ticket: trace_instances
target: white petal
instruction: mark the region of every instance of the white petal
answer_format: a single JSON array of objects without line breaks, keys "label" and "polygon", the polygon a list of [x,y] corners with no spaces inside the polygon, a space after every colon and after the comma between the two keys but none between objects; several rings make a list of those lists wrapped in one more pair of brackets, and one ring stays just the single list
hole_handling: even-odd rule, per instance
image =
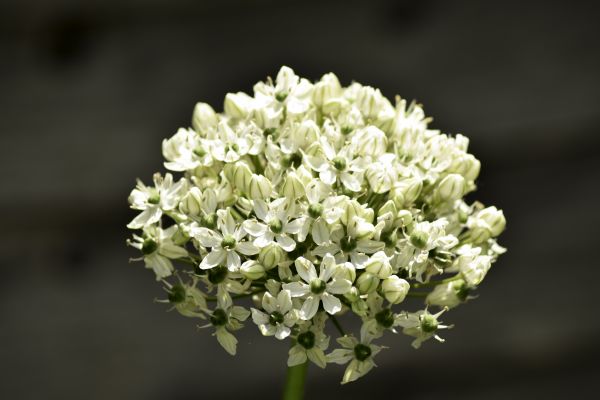
[{"label": "white petal", "polygon": [[276,311],[278,311],[278,303],[277,298],[276,298],[270,294],[271,293],[266,292],[263,297],[262,302],[262,306],[265,311],[270,314]]},{"label": "white petal", "polygon": [[286,290],[282,290],[278,295],[277,297],[277,301],[279,305],[280,310],[279,310],[282,314],[286,314],[287,313],[291,310],[293,306],[292,304],[291,295],[290,291]]},{"label": "white petal", "polygon": [[237,340],[235,337],[224,328],[221,327],[216,330],[216,336],[218,341],[221,345],[229,354],[234,355],[236,354]]},{"label": "white petal", "polygon": [[245,231],[249,234],[255,237],[261,236],[264,235],[268,228],[265,224],[260,223],[254,220],[247,220],[243,222],[242,226]]},{"label": "white petal", "polygon": [[351,289],[352,285],[351,281],[350,281],[346,279],[338,279],[336,278],[327,284],[326,288],[327,292],[333,293],[336,294],[345,294]]},{"label": "white petal", "polygon": [[260,199],[255,199],[254,202],[254,210],[256,215],[259,219],[265,221],[266,223],[269,208],[267,204],[267,203]]},{"label": "white petal", "polygon": [[334,363],[342,365],[347,363],[348,362],[352,359],[353,359],[353,350],[345,349],[335,349],[334,351],[327,355],[327,362]]},{"label": "white petal", "polygon": [[303,320],[309,320],[317,313],[320,301],[320,296],[314,295],[310,295],[305,301],[300,311],[300,315]]},{"label": "white petal", "polygon": [[268,323],[266,324],[259,325],[259,329],[263,335],[264,336],[272,336],[276,334],[277,328],[274,326]]},{"label": "white petal", "polygon": [[319,278],[325,282],[329,281],[329,280],[334,273],[337,268],[337,265],[334,257],[328,252],[323,258],[320,267],[320,271]]},{"label": "white petal", "polygon": [[295,265],[298,273],[303,280],[308,283],[311,283],[313,280],[318,278],[317,274],[316,269],[313,263],[307,259],[303,257],[296,258]]},{"label": "white petal", "polygon": [[160,280],[171,275],[173,268],[171,261],[167,258],[156,253],[150,255],[145,257],[144,260],[147,267],[151,268],[154,272],[156,276],[156,280]]},{"label": "white petal", "polygon": [[341,302],[338,298],[333,295],[326,292],[324,292],[321,296],[323,304],[324,309],[330,314],[334,314],[338,313],[341,309]]},{"label": "white petal", "polygon": [[212,230],[205,228],[199,228],[195,233],[196,237],[202,246],[211,248],[215,247],[219,247],[223,239],[223,237],[218,233]]},{"label": "white petal", "polygon": [[289,336],[291,332],[290,328],[286,327],[288,326],[282,325],[281,324],[277,326],[277,330],[275,334],[275,337],[280,340],[282,340]]},{"label": "white petal", "polygon": [[226,251],[221,249],[217,249],[210,252],[201,262],[199,266],[202,269],[209,269],[214,267],[222,263],[226,258]]},{"label": "white petal", "polygon": [[266,233],[261,236],[257,237],[254,241],[253,244],[261,248],[265,247],[272,243],[273,243],[274,235],[272,232],[268,231]]},{"label": "white petal", "polygon": [[314,347],[306,351],[306,353],[309,359],[314,363],[321,368],[325,368],[326,367],[327,359],[322,349],[321,349],[317,347]]},{"label": "white petal", "polygon": [[329,185],[333,185],[336,181],[336,175],[334,171],[330,168],[329,168],[322,170],[319,175],[320,180]]},{"label": "white petal", "polygon": [[268,324],[269,323],[269,319],[268,315],[254,308],[251,308],[253,322],[258,325],[264,324]]},{"label": "white petal", "polygon": [[288,358],[287,365],[291,367],[292,366],[299,365],[305,363],[307,359],[307,356],[305,350],[300,345],[296,345],[291,348],[290,349],[288,354],[289,354]]},{"label": "white petal", "polygon": [[231,251],[227,251],[227,267],[229,271],[235,272],[239,270],[241,265],[241,260],[239,255],[234,251],[230,250]]},{"label": "white petal", "polygon": [[250,242],[239,242],[236,246],[236,251],[237,251],[242,254],[247,255],[253,255],[258,254],[259,250],[259,248]]},{"label": "white petal", "polygon": [[361,185],[360,181],[352,174],[347,173],[343,172],[340,176],[342,182],[346,188],[354,192],[356,192],[360,191]]},{"label": "white petal", "polygon": [[312,237],[314,241],[317,245],[323,245],[328,242],[330,237],[329,230],[325,221],[321,217],[313,223],[312,230]]},{"label": "white petal", "polygon": [[291,296],[294,297],[300,297],[310,292],[310,288],[307,284],[300,282],[292,282],[290,283],[284,284],[283,283],[282,288],[289,291]]},{"label": "white petal", "polygon": [[148,208],[141,213],[132,220],[127,226],[130,229],[138,229],[155,223],[159,221],[162,215],[162,211],[159,206],[154,206]]},{"label": "white petal", "polygon": [[285,225],[284,230],[285,233],[297,234],[307,222],[307,217],[302,217],[304,218],[299,218],[290,222]]},{"label": "white petal", "polygon": [[291,238],[285,235],[276,235],[276,240],[280,247],[284,250],[288,252],[292,251],[294,250],[296,246],[296,242]]}]

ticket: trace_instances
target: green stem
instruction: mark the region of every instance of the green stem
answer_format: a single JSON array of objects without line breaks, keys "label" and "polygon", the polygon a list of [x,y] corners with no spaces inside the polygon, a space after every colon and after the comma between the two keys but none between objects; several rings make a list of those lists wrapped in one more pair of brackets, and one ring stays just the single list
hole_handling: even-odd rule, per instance
[{"label": "green stem", "polygon": [[302,400],[304,397],[304,390],[306,374],[308,365],[308,361],[299,365],[288,367],[286,381],[282,398],[284,400]]},{"label": "green stem", "polygon": [[[248,293],[232,295],[231,298],[234,299],[238,299],[247,297],[260,293],[264,292],[267,290],[264,288],[259,288],[261,289],[254,290]],[[206,301],[211,302],[217,301],[217,298],[214,296],[206,296],[205,299]]]},{"label": "green stem", "polygon": [[458,274],[451,277],[441,280],[433,281],[422,283],[415,283],[411,285],[414,288],[430,287],[435,286],[442,284],[451,282],[461,278],[461,274]]},{"label": "green stem", "polygon": [[332,322],[342,336],[345,336],[345,333],[341,325],[337,319],[334,315],[330,315],[329,317]]}]

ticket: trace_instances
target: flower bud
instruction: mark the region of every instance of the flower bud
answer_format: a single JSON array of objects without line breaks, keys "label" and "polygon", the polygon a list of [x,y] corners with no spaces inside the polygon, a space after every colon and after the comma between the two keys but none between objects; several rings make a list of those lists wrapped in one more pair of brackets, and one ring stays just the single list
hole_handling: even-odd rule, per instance
[{"label": "flower bud", "polygon": [[224,105],[224,110],[227,115],[231,117],[236,119],[240,119],[244,118],[249,114],[252,109],[252,103],[253,99],[249,96],[241,91],[237,93],[228,93],[225,98]]},{"label": "flower bud", "polygon": [[282,113],[282,109],[276,110],[269,107],[258,107],[253,112],[254,119],[259,127],[263,129],[272,129],[278,127],[281,119]]},{"label": "flower bud", "polygon": [[197,216],[200,212],[202,208],[202,193],[198,187],[194,186],[188,192],[183,198],[180,203],[180,211],[185,214],[192,216]]},{"label": "flower bud", "polygon": [[468,296],[469,289],[466,285],[464,280],[460,279],[445,284],[437,285],[432,292],[427,295],[425,302],[429,305],[452,308],[455,307],[466,300]]},{"label": "flower bud", "polygon": [[249,199],[245,197],[242,196],[237,198],[235,205],[236,210],[238,210],[244,217],[248,217],[253,210],[253,205],[254,207],[252,200]]},{"label": "flower bud", "polygon": [[377,288],[379,284],[380,280],[376,275],[369,272],[364,272],[358,277],[357,282],[357,287],[361,294],[366,294],[373,293]]},{"label": "flower bud", "polygon": [[391,213],[394,219],[397,215],[397,208],[395,204],[392,200],[389,200],[381,206],[378,211],[378,215],[380,216],[387,213]]},{"label": "flower bud", "polygon": [[349,262],[345,262],[337,266],[337,268],[335,274],[336,278],[349,280],[350,282],[354,282],[356,278],[356,270],[353,264]]},{"label": "flower bud", "polygon": [[313,95],[312,99],[314,104],[319,107],[321,107],[326,103],[332,99],[338,97],[342,94],[342,91],[340,83],[336,75],[332,73],[328,73],[323,76],[320,81],[315,84],[313,88]]},{"label": "flower bud", "polygon": [[429,241],[429,236],[428,232],[425,231],[420,229],[416,229],[411,232],[409,239],[411,244],[415,247],[419,249],[424,249],[426,248]]},{"label": "flower bud", "polygon": [[279,265],[284,259],[285,255],[283,249],[279,246],[273,243],[261,249],[258,256],[258,261],[264,266],[267,271]]},{"label": "flower bud", "polygon": [[378,251],[370,257],[365,266],[366,271],[371,273],[375,275],[381,279],[385,279],[389,277],[392,273],[392,268],[388,258],[386,254],[382,251]]},{"label": "flower bud", "polygon": [[212,107],[206,103],[198,102],[195,106],[193,113],[192,120],[192,126],[196,132],[203,132],[211,128],[216,127],[218,123],[218,119],[217,115]]},{"label": "flower bud", "polygon": [[493,207],[488,207],[482,210],[477,213],[477,217],[487,223],[492,237],[496,237],[500,235],[504,230],[506,225],[506,221],[502,210],[498,210],[496,207],[492,206]]},{"label": "flower bud", "polygon": [[249,167],[245,162],[236,162],[234,165],[233,172],[232,181],[235,187],[236,187],[245,193],[248,192],[252,178],[252,172]]},{"label": "flower bud", "polygon": [[240,271],[243,277],[249,280],[256,280],[262,278],[265,274],[265,268],[259,263],[255,261],[251,260],[244,262],[241,266]]},{"label": "flower bud", "polygon": [[381,111],[384,110],[385,103],[385,99],[379,89],[375,89],[369,86],[361,86],[358,90],[355,104],[364,116],[368,119],[375,120],[378,116]]},{"label": "flower bud", "polygon": [[468,181],[474,181],[478,176],[480,172],[481,165],[480,161],[475,158],[472,154],[464,154],[455,159],[448,171],[460,174]]},{"label": "flower bud", "polygon": [[292,200],[297,199],[301,197],[305,194],[305,190],[304,186],[297,176],[293,171],[287,174],[282,186],[282,191],[286,198]]},{"label": "flower bud", "polygon": [[319,140],[319,127],[314,121],[310,120],[304,120],[303,122],[296,126],[291,130],[290,134],[291,138],[296,145],[300,148],[307,148],[310,144],[315,143]]},{"label": "flower bud", "polygon": [[385,153],[388,144],[388,140],[384,132],[372,125],[370,125],[362,130],[352,137],[352,145],[357,155],[368,156],[377,157]]},{"label": "flower bud", "polygon": [[252,199],[265,199],[271,196],[272,188],[271,182],[267,178],[262,175],[253,174],[252,178],[249,185],[249,194]]},{"label": "flower bud", "polygon": [[397,215],[398,220],[400,220],[400,227],[402,227],[409,226],[413,221],[412,213],[408,210],[400,210]]},{"label": "flower bud", "polygon": [[378,162],[369,165],[365,173],[366,178],[373,192],[379,194],[388,192],[391,189],[394,178],[390,169],[388,165]]},{"label": "flower bud", "polygon": [[359,291],[356,287],[352,286],[350,290],[346,293],[344,295],[345,298],[352,303],[356,302],[356,301],[360,300],[360,295],[361,295]]},{"label": "flower bud", "polygon": [[443,178],[435,190],[434,197],[436,202],[449,202],[460,199],[463,196],[465,188],[465,179],[461,175],[455,174],[450,174]]},{"label": "flower bud", "polygon": [[382,293],[387,301],[393,304],[397,304],[402,302],[405,298],[410,288],[410,284],[405,280],[395,275],[391,275],[391,276],[384,280],[382,284]]},{"label": "flower bud", "polygon": [[337,115],[347,106],[347,102],[344,98],[338,97],[337,98],[333,98],[329,100],[322,105],[322,110],[323,114],[333,116]]},{"label": "flower bud", "polygon": [[412,204],[416,200],[420,194],[423,186],[422,180],[415,178],[409,178],[399,181],[390,192],[390,197],[395,201],[397,208],[406,208],[403,206]]},{"label": "flower bud", "polygon": [[471,287],[479,285],[483,280],[491,267],[491,256],[477,256],[470,260],[466,259],[464,260],[460,256],[458,263],[460,272],[462,275],[467,285]]}]

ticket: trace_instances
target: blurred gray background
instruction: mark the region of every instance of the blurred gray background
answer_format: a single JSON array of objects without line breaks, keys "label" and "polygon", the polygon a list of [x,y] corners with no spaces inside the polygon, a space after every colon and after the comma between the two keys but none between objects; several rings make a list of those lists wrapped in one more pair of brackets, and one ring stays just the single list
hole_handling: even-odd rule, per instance
[{"label": "blurred gray background", "polygon": [[287,345],[261,336],[251,324],[241,333],[238,357],[232,358],[219,348],[209,331],[197,332],[196,323],[152,302],[163,293],[150,272],[127,259],[138,254],[125,246],[126,224],[134,215],[125,202],[137,176],[149,182],[152,172],[163,169],[159,143],[182,126],[188,126],[195,101],[207,101],[220,111],[225,92],[251,89],[253,83],[275,73],[283,63],[312,80],[334,70],[345,85],[354,80],[378,87],[391,99],[395,94],[422,102],[436,129],[470,136],[472,152],[483,162],[476,198],[504,209],[509,225],[500,242],[509,248],[481,287],[480,298],[444,316],[457,327],[444,333],[446,344],[430,342],[416,352],[403,335],[386,338],[389,348],[377,357],[379,368],[355,384],[339,387],[343,368],[335,365],[323,372],[311,367],[307,399],[375,397],[414,399],[554,399],[591,394],[599,374],[598,264],[599,188],[600,23],[594,2],[554,1],[503,2],[457,1],[279,1],[53,0],[3,0],[0,6],[0,143],[2,228],[0,232],[0,398],[15,399],[277,399],[284,380]]}]

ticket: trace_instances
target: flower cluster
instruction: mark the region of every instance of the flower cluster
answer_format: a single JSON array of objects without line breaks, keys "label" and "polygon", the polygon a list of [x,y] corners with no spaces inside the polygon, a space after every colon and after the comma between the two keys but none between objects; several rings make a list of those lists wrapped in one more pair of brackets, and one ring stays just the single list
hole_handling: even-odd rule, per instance
[{"label": "flower cluster", "polygon": [[[374,343],[386,332],[412,335],[415,349],[432,337],[442,342],[438,332],[448,327],[439,320],[443,312],[469,300],[499,255],[506,251],[495,242],[507,223],[501,210],[478,203],[468,204],[462,198],[474,190],[481,163],[467,151],[468,139],[462,135],[450,136],[428,128],[429,121],[420,105],[396,97],[395,106],[376,89],[356,83],[344,88],[332,72],[313,83],[296,75],[289,67],[282,67],[275,79],[255,84],[253,96],[240,92],[226,94],[223,113],[216,113],[208,104],[198,103],[193,111],[192,128],[182,129],[161,144],[167,170],[183,175],[177,180],[171,173],[155,174],[151,187],[139,182],[128,198],[132,208],[140,212],[127,226],[137,232],[128,243],[141,251],[144,263],[164,286],[168,302],[182,315],[205,320],[204,326],[213,328],[218,342],[232,355],[236,353],[235,333],[249,317],[263,335],[293,340],[287,364],[291,366],[310,361],[323,368],[329,363],[348,364],[342,383],[356,380],[375,366],[373,359],[382,348]],[[363,324],[357,336],[345,334],[337,317],[354,313]],[[333,350],[325,327],[328,320],[339,330],[338,348]],[[250,307],[244,297],[252,298],[255,307]]]}]

